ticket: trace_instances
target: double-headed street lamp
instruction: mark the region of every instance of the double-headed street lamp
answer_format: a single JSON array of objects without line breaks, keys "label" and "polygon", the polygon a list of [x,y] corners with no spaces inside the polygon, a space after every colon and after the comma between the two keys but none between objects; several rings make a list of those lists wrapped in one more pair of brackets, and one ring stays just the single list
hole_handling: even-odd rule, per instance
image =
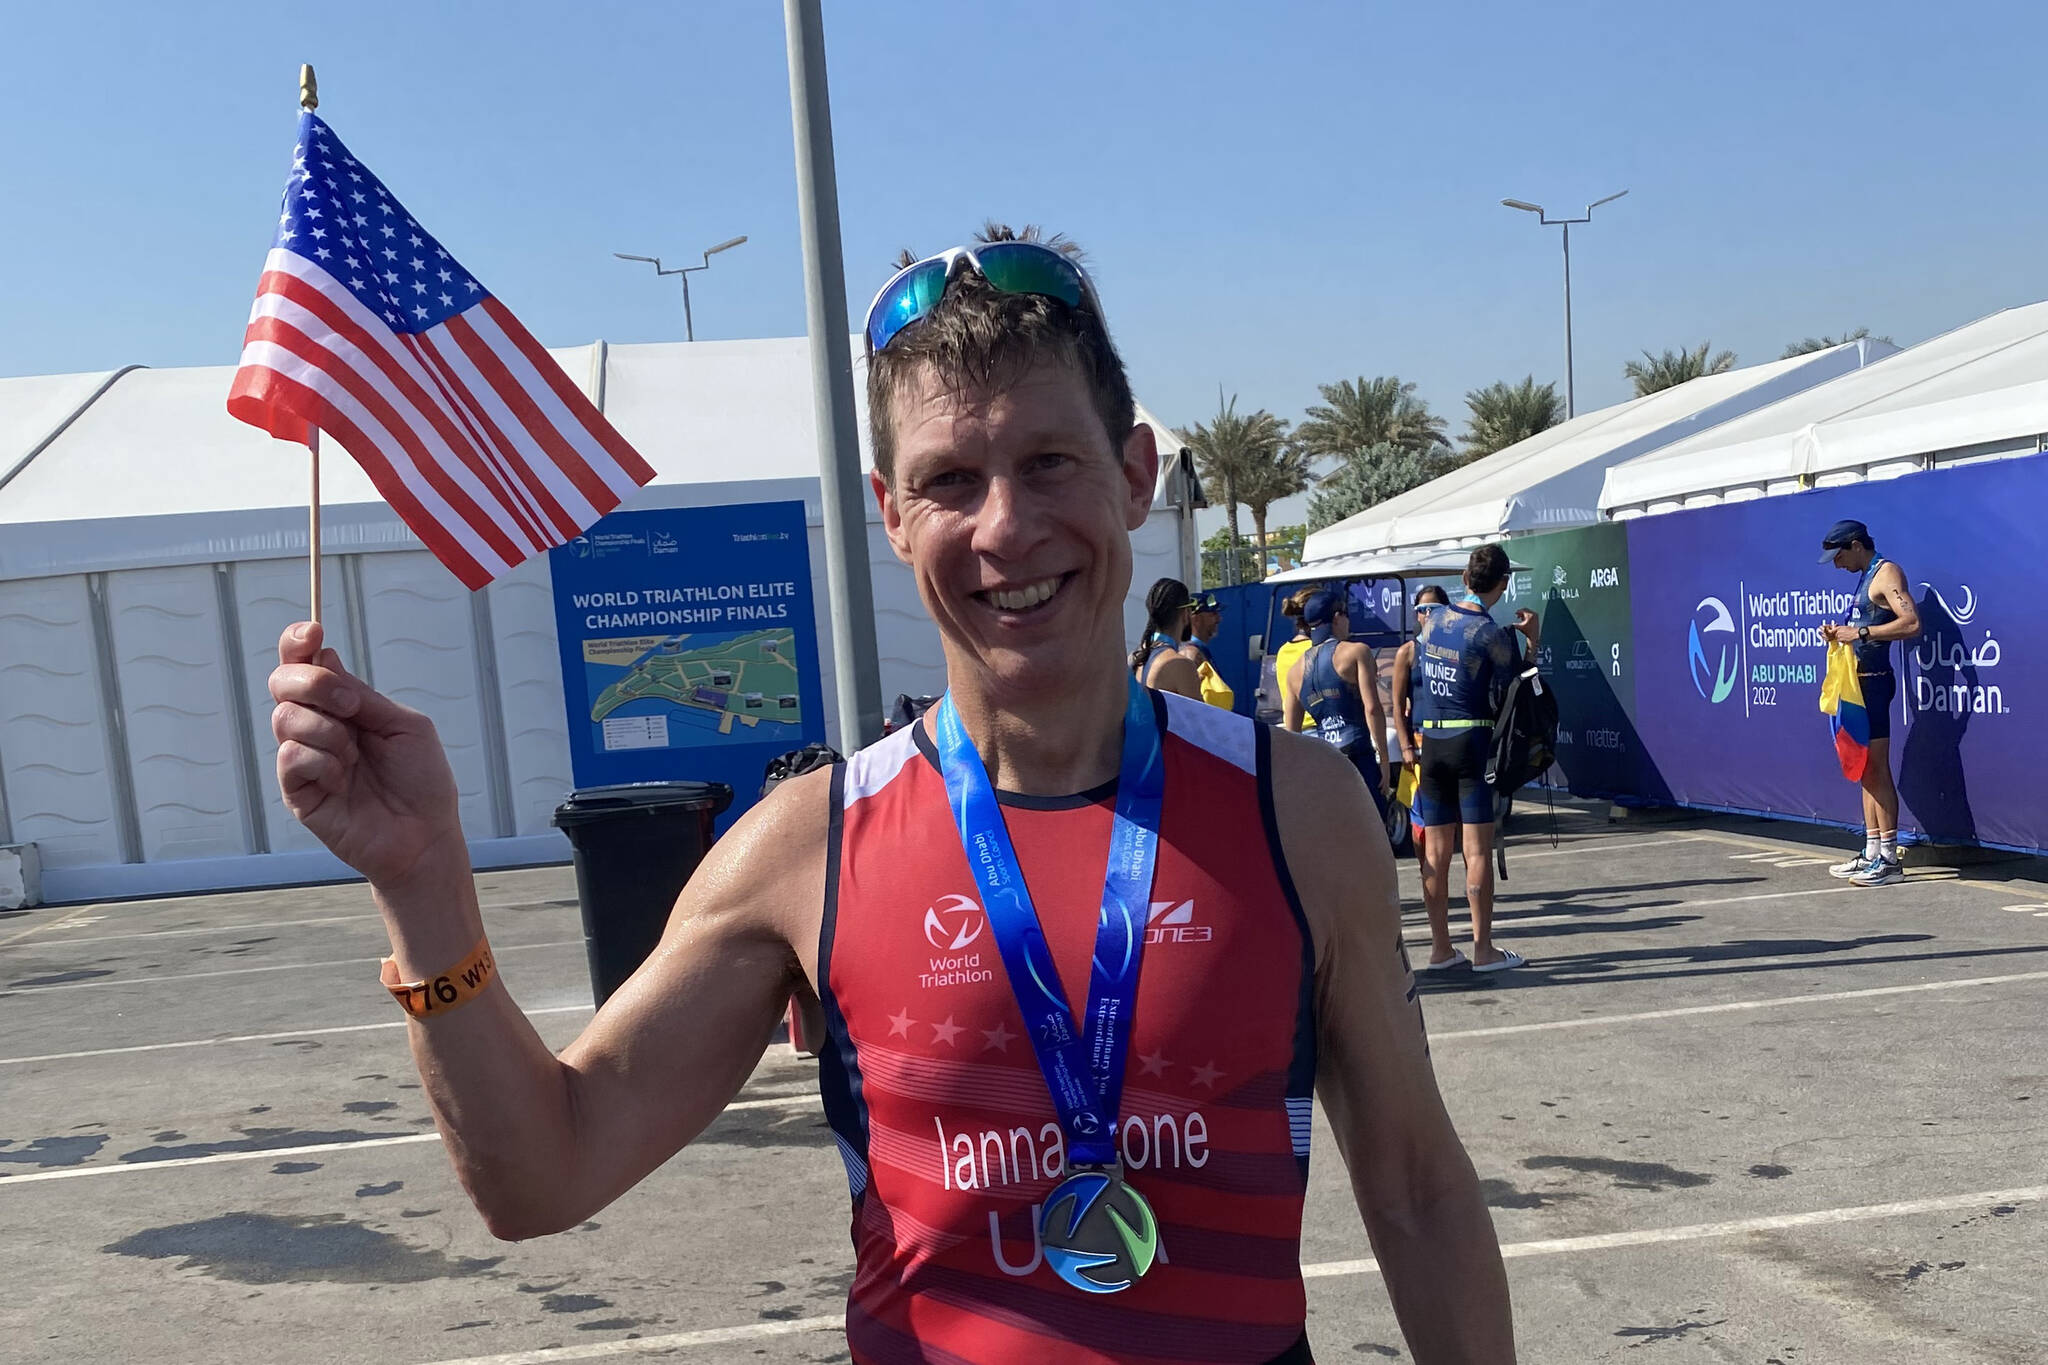
[{"label": "double-headed street lamp", "polygon": [[1582,217],[1553,220],[1547,217],[1542,206],[1515,199],[1505,199],[1501,201],[1504,206],[1537,214],[1542,225],[1562,226],[1564,266],[1565,334],[1567,369],[1567,420],[1575,415],[1575,391],[1574,387],[1569,246],[1569,227],[1574,224],[1590,223],[1593,209],[1625,196],[1629,191],[1625,189],[1588,205]]},{"label": "double-headed street lamp", "polygon": [[658,276],[677,275],[682,276],[683,296],[686,319],[686,339],[694,342],[694,331],[690,300],[688,273],[708,269],[710,255],[722,252],[747,242],[748,238],[742,235],[707,249],[702,253],[703,263],[698,266],[667,269],[662,267],[660,258],[622,253],[613,253],[618,259],[648,263],[654,266]]}]

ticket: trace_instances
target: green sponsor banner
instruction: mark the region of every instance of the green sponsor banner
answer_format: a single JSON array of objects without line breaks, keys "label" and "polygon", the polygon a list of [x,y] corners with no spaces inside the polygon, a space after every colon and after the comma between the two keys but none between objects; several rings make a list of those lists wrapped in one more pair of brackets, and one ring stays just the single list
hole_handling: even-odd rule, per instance
[{"label": "green sponsor banner", "polygon": [[1594,797],[1643,796],[1642,746],[1636,731],[1632,623],[1626,526],[1619,523],[1604,523],[1574,530],[1522,536],[1503,542],[1517,568],[1495,616],[1505,625],[1519,608],[1538,611],[1542,624],[1539,664],[1558,701],[1560,717],[1558,763],[1573,794]]}]

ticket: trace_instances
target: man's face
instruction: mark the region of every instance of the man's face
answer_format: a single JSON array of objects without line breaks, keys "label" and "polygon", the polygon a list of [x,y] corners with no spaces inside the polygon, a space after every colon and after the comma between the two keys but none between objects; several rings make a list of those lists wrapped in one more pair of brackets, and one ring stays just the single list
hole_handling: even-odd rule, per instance
[{"label": "man's face", "polygon": [[1195,636],[1204,640],[1210,639],[1216,634],[1220,624],[1220,616],[1219,612],[1196,610],[1192,616],[1192,629]]},{"label": "man's face", "polygon": [[1064,363],[1049,361],[1001,392],[949,391],[929,369],[908,380],[891,396],[896,444],[894,485],[870,476],[894,552],[913,570],[921,599],[941,632],[955,684],[974,676],[1001,697],[1068,687],[1076,674],[1122,656],[1123,608],[1132,574],[1129,536],[1148,516],[1157,474],[1157,452],[1149,426],[1136,426],[1119,449],[1111,444],[1080,375]]},{"label": "man's face", "polygon": [[1859,574],[1869,567],[1870,551],[1858,542],[1836,550],[1832,562],[1837,568]]}]

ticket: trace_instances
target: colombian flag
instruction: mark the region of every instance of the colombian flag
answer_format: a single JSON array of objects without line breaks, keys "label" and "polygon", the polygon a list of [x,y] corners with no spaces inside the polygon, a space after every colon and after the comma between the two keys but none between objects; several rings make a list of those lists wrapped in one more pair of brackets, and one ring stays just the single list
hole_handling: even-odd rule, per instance
[{"label": "colombian flag", "polygon": [[1834,744],[1845,779],[1861,782],[1867,764],[1870,733],[1869,718],[1857,674],[1854,654],[1846,642],[1836,641],[1829,644],[1820,704],[1821,711],[1830,716]]}]

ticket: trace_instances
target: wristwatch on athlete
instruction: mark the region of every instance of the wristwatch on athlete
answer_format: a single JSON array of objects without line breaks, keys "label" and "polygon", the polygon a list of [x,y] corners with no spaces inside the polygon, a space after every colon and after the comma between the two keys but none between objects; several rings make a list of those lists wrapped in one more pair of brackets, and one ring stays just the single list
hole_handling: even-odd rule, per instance
[{"label": "wristwatch on athlete", "polygon": [[1857,629],[1859,642],[1868,643],[1871,634],[1869,625],[1859,625]]}]

